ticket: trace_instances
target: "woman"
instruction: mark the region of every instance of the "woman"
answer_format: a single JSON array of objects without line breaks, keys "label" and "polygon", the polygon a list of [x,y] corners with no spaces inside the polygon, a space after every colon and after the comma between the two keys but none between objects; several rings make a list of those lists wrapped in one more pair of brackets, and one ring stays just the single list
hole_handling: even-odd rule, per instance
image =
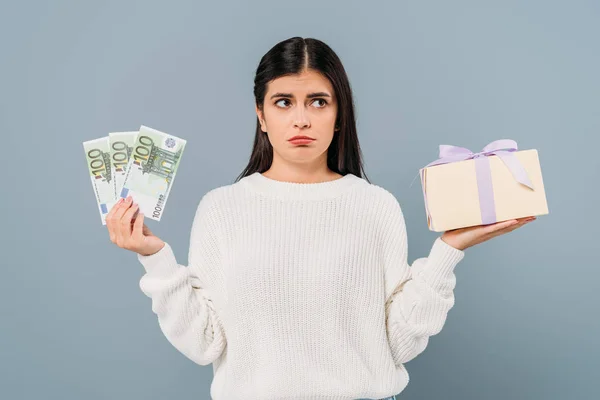
[{"label": "woman", "polygon": [[188,267],[178,264],[169,244],[152,234],[131,198],[121,201],[108,213],[107,224],[111,240],[120,247],[136,252],[146,272],[140,281],[141,290],[150,297],[163,334],[179,351],[201,366],[213,363],[214,378],[209,392],[214,400],[337,399],[392,399],[405,388],[409,380],[404,364],[423,352],[430,336],[439,333],[454,302],[455,266],[464,256],[464,249],[511,231],[528,222],[529,218],[445,232],[435,240],[428,256],[407,264],[407,238],[403,213],[393,194],[362,178],[362,161],[357,135],[351,88],[344,69],[336,54],[322,41],[294,37],[277,44],[262,58],[256,72],[254,91],[257,123],[252,154],[246,168],[234,183],[213,189],[201,198],[192,225]]}]

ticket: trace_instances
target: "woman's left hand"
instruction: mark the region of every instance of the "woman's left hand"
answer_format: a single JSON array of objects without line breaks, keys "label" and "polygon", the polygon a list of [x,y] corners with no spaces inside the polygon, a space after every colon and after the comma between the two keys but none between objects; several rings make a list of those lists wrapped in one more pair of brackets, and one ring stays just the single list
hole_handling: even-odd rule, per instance
[{"label": "woman's left hand", "polygon": [[492,238],[512,231],[536,219],[535,216],[509,220],[487,225],[481,225],[457,229],[446,231],[442,234],[441,239],[448,244],[453,247],[460,250],[464,250],[467,248],[486,241]]}]

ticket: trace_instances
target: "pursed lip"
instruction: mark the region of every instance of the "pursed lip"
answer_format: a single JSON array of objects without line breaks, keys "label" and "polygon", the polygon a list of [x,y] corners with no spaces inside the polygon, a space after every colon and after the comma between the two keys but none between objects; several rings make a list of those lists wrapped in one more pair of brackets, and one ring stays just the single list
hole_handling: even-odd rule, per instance
[{"label": "pursed lip", "polygon": [[298,135],[293,137],[289,139],[288,140],[288,141],[292,141],[298,139],[307,139],[314,140],[316,139],[303,135]]}]

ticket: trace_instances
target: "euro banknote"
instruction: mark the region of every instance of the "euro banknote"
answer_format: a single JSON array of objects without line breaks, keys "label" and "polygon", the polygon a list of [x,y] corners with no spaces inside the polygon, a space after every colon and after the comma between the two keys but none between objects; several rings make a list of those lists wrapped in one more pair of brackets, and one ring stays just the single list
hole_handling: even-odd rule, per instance
[{"label": "euro banknote", "polygon": [[113,178],[114,194],[114,199],[117,200],[122,189],[126,174],[130,156],[132,152],[136,137],[138,135],[138,131],[128,131],[126,132],[113,132],[109,133],[110,154],[111,162],[111,169]]},{"label": "euro banknote", "polygon": [[161,220],[187,140],[142,125],[135,139],[121,190],[118,197],[125,198],[130,195],[135,203],[139,203],[139,210],[146,217],[157,221]]},{"label": "euro banknote", "polygon": [[115,201],[114,179],[112,173],[110,154],[109,136],[83,142],[86,159],[92,185],[103,225],[106,225],[106,216],[110,210]]}]

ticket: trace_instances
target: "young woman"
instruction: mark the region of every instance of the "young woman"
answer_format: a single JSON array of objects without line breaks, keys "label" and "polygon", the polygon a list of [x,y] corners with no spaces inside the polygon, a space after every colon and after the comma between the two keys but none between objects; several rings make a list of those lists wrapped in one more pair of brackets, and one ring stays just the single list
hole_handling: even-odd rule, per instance
[{"label": "young woman", "polygon": [[248,165],[234,183],[209,190],[199,202],[192,225],[188,267],[178,264],[170,245],[151,233],[130,197],[120,202],[108,214],[107,225],[112,243],[136,253],[145,270],[139,288],[152,299],[152,311],[157,314],[161,330],[172,345],[198,365],[213,364],[214,377],[210,392],[213,400],[340,399],[393,399],[410,381],[404,364],[423,352],[430,336],[439,333],[454,302],[455,268],[467,248],[520,227],[534,217],[444,232],[433,244],[429,255],[407,264],[407,236],[402,209],[392,193],[363,179],[361,154],[357,134],[351,87],[341,62],[331,48],[319,40],[294,37],[275,45],[260,61],[254,82],[257,123],[252,153]]}]

